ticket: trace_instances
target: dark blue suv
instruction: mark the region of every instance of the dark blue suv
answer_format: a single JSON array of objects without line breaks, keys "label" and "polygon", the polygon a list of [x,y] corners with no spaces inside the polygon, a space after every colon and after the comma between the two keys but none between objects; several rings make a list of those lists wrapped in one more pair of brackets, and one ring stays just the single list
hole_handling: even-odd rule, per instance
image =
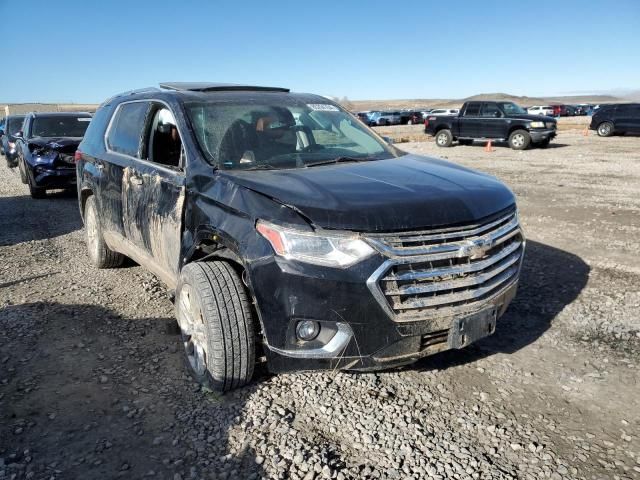
[{"label": "dark blue suv", "polygon": [[4,125],[1,126],[0,131],[0,148],[6,160],[8,167],[12,168],[16,166],[17,154],[15,133],[20,132],[21,131],[25,116],[23,115],[10,115],[5,118]]},{"label": "dark blue suv", "polygon": [[34,198],[44,198],[47,189],[58,189],[75,187],[76,179],[74,158],[75,152],[91,120],[91,115],[87,113],[35,113],[26,114],[23,125],[23,129],[15,134],[18,163],[22,182],[29,185],[30,194]]},{"label": "dark blue suv", "polygon": [[515,294],[525,245],[512,192],[495,178],[440,160],[405,153],[395,149],[341,106],[321,96],[290,92],[286,89],[222,84],[174,84],[114,96],[99,107],[77,152],[78,195],[90,260],[99,268],[119,267],[126,255],[156,274],[175,294],[175,310],[189,367],[197,380],[223,392],[249,382],[256,360],[265,361],[272,371],[327,369],[371,370],[403,365],[444,349],[461,348],[491,333]]}]

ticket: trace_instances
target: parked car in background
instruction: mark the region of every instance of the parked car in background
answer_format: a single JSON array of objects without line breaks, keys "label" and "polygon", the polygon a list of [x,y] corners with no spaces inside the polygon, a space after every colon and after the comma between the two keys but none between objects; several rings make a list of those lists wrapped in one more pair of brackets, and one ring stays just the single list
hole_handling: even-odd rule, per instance
[{"label": "parked car in background", "polygon": [[576,114],[575,107],[571,105],[564,105],[564,116],[575,116]]},{"label": "parked car in background", "polygon": [[582,116],[591,115],[593,111],[593,107],[591,105],[587,104],[580,104],[575,106],[576,110],[576,115]]},{"label": "parked car in background", "polygon": [[458,115],[460,111],[459,109],[434,109],[429,112],[429,115]]},{"label": "parked car in background", "polygon": [[0,148],[6,160],[8,167],[12,168],[17,165],[17,160],[16,139],[14,135],[22,129],[22,125],[25,117],[24,115],[10,115],[5,118],[4,124],[0,129]]},{"label": "parked car in background", "polygon": [[532,106],[527,109],[527,112],[532,115],[542,115],[552,117],[554,116],[554,110],[552,106]]},{"label": "parked car in background", "polygon": [[381,140],[335,102],[319,96],[266,87],[200,83],[172,84],[113,97],[100,106],[77,153],[78,201],[85,228],[89,258],[97,268],[117,267],[126,254],[151,271],[175,291],[175,310],[189,367],[196,380],[220,392],[239,387],[251,381],[256,358],[262,357],[272,372],[325,369],[373,370],[397,367],[441,350],[461,348],[495,332],[496,324],[515,294],[525,247],[513,193],[497,179],[444,161],[401,152]]},{"label": "parked car in background", "polygon": [[76,181],[74,155],[79,144],[91,120],[91,115],[87,113],[66,113],[30,113],[25,116],[22,131],[15,133],[18,159],[18,166],[22,182],[28,185],[30,193],[33,198],[44,198],[47,189],[57,189],[75,187]]},{"label": "parked car in background", "polygon": [[422,112],[418,111],[402,111],[401,123],[404,124],[413,125],[418,124],[422,124],[424,119]]},{"label": "parked car in background", "polygon": [[597,131],[599,136],[606,137],[617,134],[623,134],[627,133],[640,134],[640,103],[630,103],[624,104],[604,105],[597,109],[593,114],[589,129]]},{"label": "parked car in background", "polygon": [[485,139],[507,141],[510,147],[516,150],[524,150],[532,144],[545,148],[556,135],[557,121],[553,118],[530,114],[520,107],[512,102],[495,101],[471,101],[464,104],[458,116],[439,116],[429,115],[425,121],[425,133],[435,136],[436,144],[441,147],[450,147],[455,140],[462,144],[472,143],[476,139]]},{"label": "parked car in background", "polygon": [[561,116],[563,111],[563,105],[552,105],[553,113],[553,115],[551,116],[557,117]]},{"label": "parked car in background", "polygon": [[402,117],[400,111],[382,111],[373,113],[370,117],[370,126],[376,126],[397,125],[401,123],[401,119]]},{"label": "parked car in background", "polygon": [[370,112],[357,112],[356,115],[365,125],[369,125],[369,118]]}]

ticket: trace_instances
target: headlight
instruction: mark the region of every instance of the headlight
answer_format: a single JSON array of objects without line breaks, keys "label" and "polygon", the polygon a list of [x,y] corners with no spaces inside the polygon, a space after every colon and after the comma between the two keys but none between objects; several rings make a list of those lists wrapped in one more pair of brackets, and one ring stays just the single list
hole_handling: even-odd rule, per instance
[{"label": "headlight", "polygon": [[336,267],[348,267],[372,255],[376,251],[360,238],[351,234],[330,233],[322,234],[285,228],[265,221],[259,220],[256,226],[257,231],[270,243],[276,254],[285,258],[307,263]]},{"label": "headlight", "polygon": [[547,129],[552,129],[556,128],[556,126],[555,122],[546,122],[545,124]]},{"label": "headlight", "polygon": [[541,121],[532,121],[530,124],[531,128],[545,128],[545,123]]}]

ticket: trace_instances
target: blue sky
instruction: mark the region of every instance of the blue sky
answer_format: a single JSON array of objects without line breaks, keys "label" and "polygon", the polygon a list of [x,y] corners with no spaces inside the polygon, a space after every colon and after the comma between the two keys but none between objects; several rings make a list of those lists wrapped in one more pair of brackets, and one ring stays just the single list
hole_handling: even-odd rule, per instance
[{"label": "blue sky", "polygon": [[459,98],[482,92],[505,92],[520,95],[552,95],[640,88],[640,1],[593,2],[583,1],[433,1],[326,0],[322,2],[296,1],[134,0],[83,1],[69,0],[0,0],[0,31],[6,32],[9,18],[12,33],[3,35],[4,59],[0,82],[0,102],[99,102],[119,91],[154,85],[162,81],[216,81],[284,86],[295,90],[356,99],[431,98]]}]

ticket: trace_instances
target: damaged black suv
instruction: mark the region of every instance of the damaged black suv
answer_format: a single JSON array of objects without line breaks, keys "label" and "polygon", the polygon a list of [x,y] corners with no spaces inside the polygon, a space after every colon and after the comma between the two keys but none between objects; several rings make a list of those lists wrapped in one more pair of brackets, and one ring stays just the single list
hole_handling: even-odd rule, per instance
[{"label": "damaged black suv", "polygon": [[76,154],[78,195],[90,258],[98,268],[117,267],[126,255],[150,270],[175,291],[175,308],[188,362],[197,380],[222,392],[248,383],[257,360],[264,360],[273,372],[320,369],[370,370],[399,366],[447,348],[460,348],[492,333],[516,291],[525,244],[512,191],[494,178],[444,161],[407,154],[391,146],[338,105],[321,96],[291,93],[286,89],[222,84],[173,83],[114,96],[99,107]]}]

